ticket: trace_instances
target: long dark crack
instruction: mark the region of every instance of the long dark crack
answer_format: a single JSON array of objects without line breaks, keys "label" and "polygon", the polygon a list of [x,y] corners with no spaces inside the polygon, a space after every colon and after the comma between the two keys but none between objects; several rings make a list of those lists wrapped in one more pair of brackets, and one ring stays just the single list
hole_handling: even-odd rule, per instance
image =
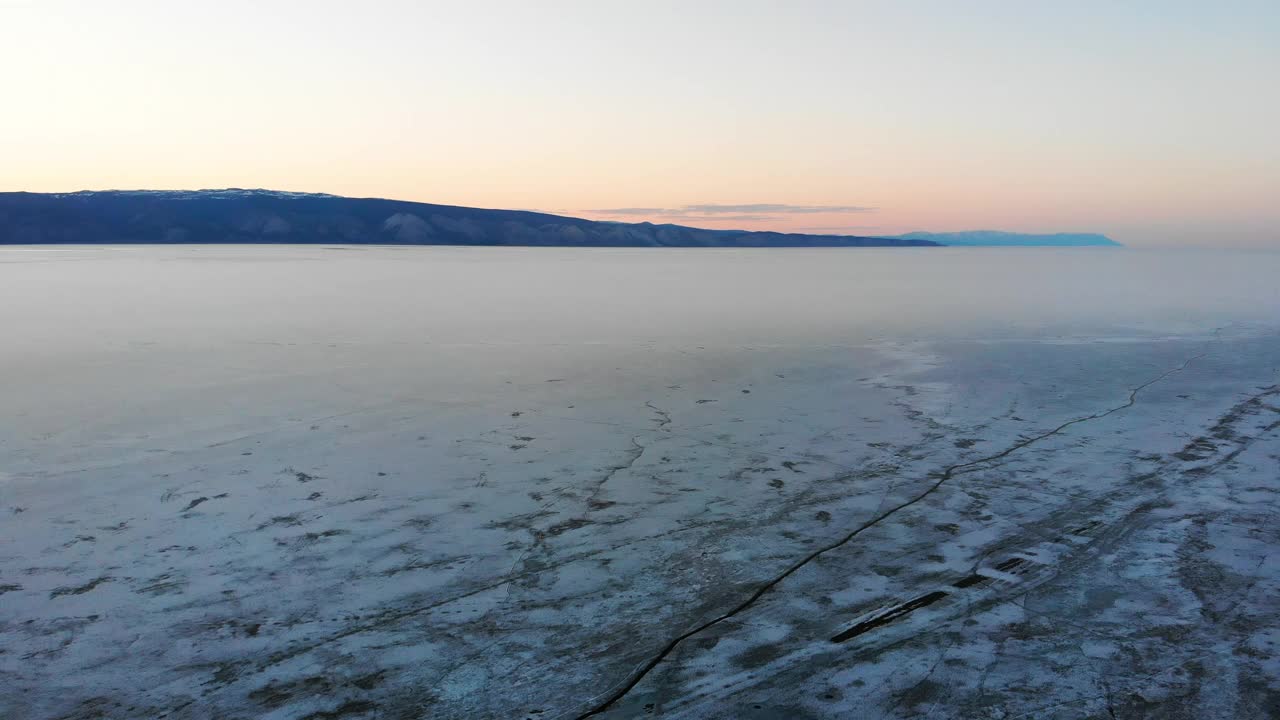
[{"label": "long dark crack", "polygon": [[834,541],[806,555],[769,580],[762,584],[745,599],[727,611],[673,638],[656,654],[638,668],[619,686],[603,699],[575,718],[581,720],[601,714],[627,695],[655,668],[674,652],[684,641],[745,611],[790,576],[823,555],[845,545],[864,532],[896,514],[924,500],[955,476],[976,470],[982,465],[999,460],[1029,446],[1059,434],[1075,425],[1101,419],[1136,405],[1138,395],[1145,389],[1186,368],[1205,354],[1199,354],[1189,358],[1179,366],[1169,370],[1131,389],[1125,402],[1111,408],[1067,421],[1047,431],[1022,439],[999,452],[969,461],[948,466],[936,475],[936,481],[914,496],[886,510]]},{"label": "long dark crack", "polygon": [[643,454],[645,449],[639,442],[637,437],[631,437],[632,448],[628,450],[627,457],[622,463],[608,467],[585,501],[583,513],[571,519],[541,530],[530,528],[534,541],[524,550],[513,564],[507,576],[515,576],[518,568],[529,554],[546,544],[547,537],[561,534],[566,530],[574,528],[585,522],[591,511],[606,506],[612,503],[600,503],[598,497],[606,485],[620,472],[631,469]]},{"label": "long dark crack", "polygon": [[631,441],[632,446],[627,452],[627,456],[621,463],[608,467],[600,480],[592,490],[586,501],[590,508],[597,500],[598,495],[602,492],[605,486],[620,472],[631,469],[644,453],[645,446],[640,443],[638,437],[632,436]]}]

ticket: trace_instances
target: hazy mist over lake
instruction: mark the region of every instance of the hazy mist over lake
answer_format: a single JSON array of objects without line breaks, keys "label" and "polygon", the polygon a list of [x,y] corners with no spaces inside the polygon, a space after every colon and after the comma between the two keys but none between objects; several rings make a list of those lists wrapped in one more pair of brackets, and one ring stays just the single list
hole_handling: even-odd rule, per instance
[{"label": "hazy mist over lake", "polygon": [[122,246],[103,248],[0,248],[0,315],[9,334],[6,360],[74,348],[95,351],[139,341],[228,353],[230,342],[430,343],[829,344],[897,336],[950,337],[1087,332],[1154,333],[1201,329],[1226,321],[1264,321],[1280,317],[1280,253],[1269,251],[1078,249],[864,249],[708,250],[505,248],[345,248],[257,246],[142,247]]},{"label": "hazy mist over lake", "polygon": [[[23,649],[0,654],[0,717],[533,717],[746,717],[917,717],[925,702],[947,707],[947,717],[1098,717],[1109,705],[1185,707],[1198,718],[1265,718],[1280,578],[1274,569],[1275,458],[1279,455],[1280,253],[1064,249],[562,249],[270,246],[0,247],[0,508],[0,646]],[[1232,681],[1186,687],[1187,669]]]}]

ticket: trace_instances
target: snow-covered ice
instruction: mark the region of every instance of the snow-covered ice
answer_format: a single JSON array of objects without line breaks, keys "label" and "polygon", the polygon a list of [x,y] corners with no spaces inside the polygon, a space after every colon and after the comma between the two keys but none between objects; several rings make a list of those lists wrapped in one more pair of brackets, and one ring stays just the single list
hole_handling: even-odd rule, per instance
[{"label": "snow-covered ice", "polygon": [[1280,255],[1079,250],[623,250],[259,247],[0,249],[0,718],[1078,718],[1082,717],[1267,718],[1280,709],[1280,523]]}]

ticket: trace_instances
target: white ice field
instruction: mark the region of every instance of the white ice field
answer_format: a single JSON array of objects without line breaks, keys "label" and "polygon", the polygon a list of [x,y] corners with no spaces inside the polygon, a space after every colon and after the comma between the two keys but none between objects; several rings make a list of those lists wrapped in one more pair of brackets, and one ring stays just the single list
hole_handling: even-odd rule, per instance
[{"label": "white ice field", "polygon": [[1280,714],[1280,253],[1022,249],[630,250],[260,247],[0,248],[0,717],[7,719],[714,718],[1270,718]]}]

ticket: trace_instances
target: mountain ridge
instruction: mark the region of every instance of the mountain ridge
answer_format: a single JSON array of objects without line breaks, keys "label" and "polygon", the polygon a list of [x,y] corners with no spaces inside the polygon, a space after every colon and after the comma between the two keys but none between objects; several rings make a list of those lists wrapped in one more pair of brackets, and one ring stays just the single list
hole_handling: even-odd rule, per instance
[{"label": "mountain ridge", "polygon": [[229,188],[200,190],[89,190],[66,193],[0,192],[0,244],[231,244],[235,243],[620,247],[933,247],[939,243],[921,239],[706,229],[667,224],[606,222],[521,210],[484,209],[376,198],[351,198],[319,193],[300,193],[260,189]]}]

